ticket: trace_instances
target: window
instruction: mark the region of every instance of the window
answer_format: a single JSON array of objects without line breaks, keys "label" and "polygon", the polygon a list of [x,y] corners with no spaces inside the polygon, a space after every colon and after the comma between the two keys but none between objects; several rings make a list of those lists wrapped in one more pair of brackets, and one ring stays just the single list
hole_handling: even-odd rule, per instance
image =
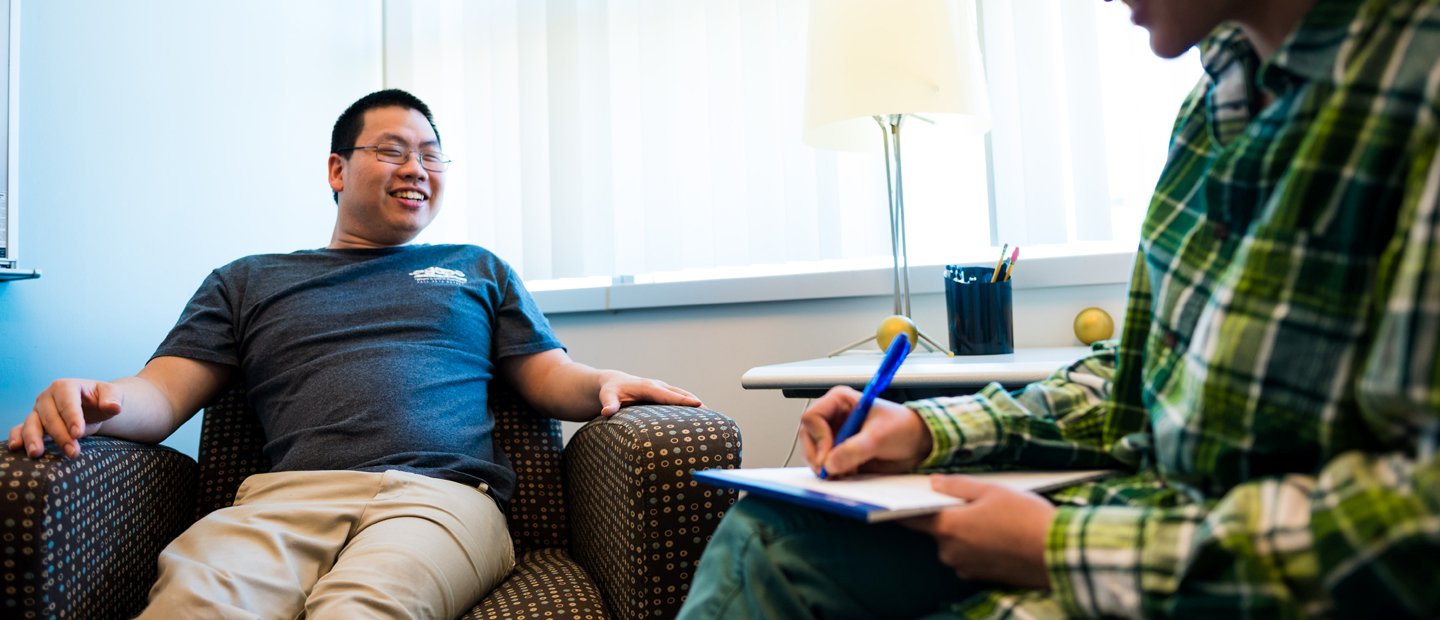
[{"label": "window", "polygon": [[18,118],[19,88],[18,69],[20,0],[6,0],[0,3],[0,71],[0,122],[0,176],[4,177],[0,184],[0,269],[16,268],[19,257],[19,201],[17,196],[18,182]]},{"label": "window", "polygon": [[[431,103],[447,153],[453,157],[445,209],[422,241],[478,243],[513,263],[529,281],[570,278],[680,279],[739,273],[785,273],[888,266],[890,254],[882,155],[818,151],[800,142],[807,5],[803,0],[492,0],[484,2],[385,0],[385,85],[408,89]],[[1196,58],[1162,62],[1149,53],[1145,33],[1128,24],[1128,8],[1073,0],[981,0],[977,7],[994,114],[989,140],[908,121],[903,136],[910,264],[955,262],[958,248],[990,247],[997,239],[1014,244],[1058,244],[1114,241],[1131,246],[1165,153],[1171,123],[1180,102],[1200,74]]]}]

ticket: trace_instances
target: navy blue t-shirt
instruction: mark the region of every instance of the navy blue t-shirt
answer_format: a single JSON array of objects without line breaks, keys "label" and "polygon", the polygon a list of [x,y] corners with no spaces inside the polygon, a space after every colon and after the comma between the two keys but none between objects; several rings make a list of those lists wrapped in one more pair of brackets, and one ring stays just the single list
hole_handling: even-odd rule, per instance
[{"label": "navy blue t-shirt", "polygon": [[397,469],[471,485],[487,482],[498,501],[507,502],[514,490],[514,472],[492,441],[493,422],[487,409],[487,387],[499,359],[562,347],[512,268],[488,251],[472,245],[422,245],[360,250],[314,250],[245,257],[214,271],[202,285],[154,356],[177,356],[237,367],[267,437],[265,449],[276,471],[345,470],[378,471]]}]

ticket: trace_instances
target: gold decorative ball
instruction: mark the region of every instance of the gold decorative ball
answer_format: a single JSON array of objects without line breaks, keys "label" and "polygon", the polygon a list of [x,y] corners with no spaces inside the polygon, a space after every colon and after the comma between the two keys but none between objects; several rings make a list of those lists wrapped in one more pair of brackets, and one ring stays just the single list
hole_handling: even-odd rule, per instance
[{"label": "gold decorative ball", "polygon": [[1111,316],[1103,309],[1096,307],[1088,307],[1079,312],[1074,319],[1073,327],[1076,337],[1083,343],[1087,345],[1097,341],[1111,338],[1114,334],[1114,322]]},{"label": "gold decorative ball", "polygon": [[918,329],[911,319],[902,315],[893,315],[883,319],[876,331],[876,341],[882,351],[887,351],[896,334],[905,333],[912,348],[916,346],[918,335]]}]

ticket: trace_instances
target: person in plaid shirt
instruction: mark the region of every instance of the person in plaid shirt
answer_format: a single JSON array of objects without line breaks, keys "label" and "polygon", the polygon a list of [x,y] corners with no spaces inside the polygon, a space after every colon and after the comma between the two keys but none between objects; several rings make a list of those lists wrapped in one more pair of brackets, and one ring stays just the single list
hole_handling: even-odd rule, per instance
[{"label": "person in plaid shirt", "polygon": [[1440,617],[1440,362],[1440,0],[1126,0],[1159,55],[1173,57],[1199,44],[1206,73],[1180,111],[1165,168],[1143,227],[1122,336],[1043,381],[1011,394],[994,384],[972,396],[876,405],[861,432],[831,451],[832,436],[859,396],[854,390],[837,387],[804,413],[802,440],[810,466],[840,475],[862,471],[954,471],[965,467],[1118,468],[1120,475],[1041,498],[956,475],[934,476],[934,488],[968,500],[967,505],[895,526],[861,524],[749,496],[738,503],[722,523],[701,563],[682,617],[1010,617],[1111,616],[1142,617],[1311,616]]}]

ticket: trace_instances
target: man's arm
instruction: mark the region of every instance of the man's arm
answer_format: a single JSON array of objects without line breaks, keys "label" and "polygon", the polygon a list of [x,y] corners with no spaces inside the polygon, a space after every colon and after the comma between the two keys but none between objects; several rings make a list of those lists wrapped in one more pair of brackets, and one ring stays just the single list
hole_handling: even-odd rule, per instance
[{"label": "man's arm", "polygon": [[73,458],[79,454],[78,438],[96,434],[150,443],[162,441],[214,397],[229,379],[233,368],[225,365],[177,357],[156,357],[135,376],[108,382],[77,379],[58,379],[37,397],[33,409],[23,422],[11,429],[6,446],[12,451],[25,450],[32,458],[43,455],[43,437],[50,436],[66,455]]},{"label": "man's arm", "polygon": [[610,416],[617,412],[622,406],[640,402],[686,406],[702,406],[701,401],[689,392],[657,380],[641,378],[618,371],[597,369],[575,362],[562,349],[552,349],[544,352],[503,358],[499,364],[501,373],[529,403],[551,417],[569,421],[586,421],[598,415]]},{"label": "man's arm", "polygon": [[1161,615],[1217,609],[1220,597],[1244,597],[1248,609],[1261,616],[1324,615],[1391,617],[1440,617],[1440,599],[1435,584],[1440,565],[1440,464],[1435,445],[1440,439],[1440,332],[1433,327],[1440,323],[1440,202],[1440,134],[1430,129],[1428,158],[1414,163],[1392,242],[1379,267],[1382,294],[1375,303],[1374,335],[1355,378],[1355,404],[1362,410],[1367,428],[1392,446],[1414,446],[1387,452],[1354,450],[1334,456],[1316,475],[1294,474],[1252,481],[1235,487],[1213,505],[1178,508],[1061,507],[1048,533],[1046,560],[1058,600],[1074,615]]},{"label": "man's arm", "polygon": [[829,473],[842,476],[858,472],[895,472],[989,463],[1025,466],[1040,469],[1075,469],[1124,467],[1114,456],[1107,442],[1105,416],[1115,370],[1116,348],[1110,344],[1097,345],[1090,355],[1055,372],[1052,376],[1013,393],[994,383],[973,395],[927,399],[901,405],[878,399],[859,433],[832,449],[833,438],[859,398],[859,393],[845,386],[834,388],[803,413],[801,442],[808,462],[817,472],[823,463]]}]

